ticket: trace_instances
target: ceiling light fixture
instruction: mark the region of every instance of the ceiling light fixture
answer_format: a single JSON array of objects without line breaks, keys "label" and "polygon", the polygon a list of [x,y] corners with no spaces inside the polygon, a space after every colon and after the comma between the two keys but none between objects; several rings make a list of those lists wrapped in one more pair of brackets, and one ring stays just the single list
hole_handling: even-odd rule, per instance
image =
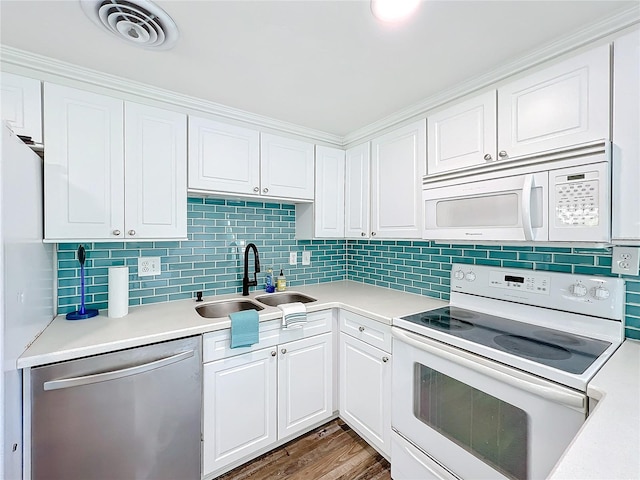
[{"label": "ceiling light fixture", "polygon": [[398,22],[407,18],[417,10],[421,0],[371,0],[371,9],[374,16],[381,21],[389,23]]},{"label": "ceiling light fixture", "polygon": [[179,34],[176,24],[165,11],[149,0],[81,0],[80,4],[86,15],[97,25],[107,30],[119,38],[130,44],[149,49],[164,50],[172,48],[178,39]]}]

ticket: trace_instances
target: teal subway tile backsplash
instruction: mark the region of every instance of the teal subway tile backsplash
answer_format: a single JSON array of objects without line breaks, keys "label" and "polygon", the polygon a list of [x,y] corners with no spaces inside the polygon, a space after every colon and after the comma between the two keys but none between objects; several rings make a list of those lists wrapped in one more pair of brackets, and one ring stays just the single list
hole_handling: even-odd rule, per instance
[{"label": "teal subway tile backsplash", "polygon": [[[192,298],[196,291],[203,291],[205,296],[242,292],[244,245],[255,242],[260,254],[261,272],[258,276],[259,290],[263,284],[267,268],[272,267],[276,276],[283,268],[290,286],[342,280],[346,279],[346,240],[296,241],[295,236],[295,205],[216,199],[188,198],[188,240],[160,242],[106,242],[84,243],[87,253],[85,265],[87,290],[86,301],[91,308],[107,309],[108,266],[129,266],[130,306]],[[80,301],[80,270],[75,254],[78,243],[58,244],[58,313],[66,313],[77,309]],[[140,256],[161,256],[161,275],[148,277],[137,277],[137,261]],[[312,250],[311,266],[288,266],[288,251]],[[254,267],[250,260],[250,273]]]},{"label": "teal subway tile backsplash", "polygon": [[[445,300],[449,300],[451,264],[455,262],[582,274],[610,276],[611,254],[608,249],[598,249],[539,246],[464,245],[427,241],[344,240],[295,240],[295,209],[294,205],[218,199],[188,198],[188,240],[160,242],[99,242],[84,244],[87,251],[86,270],[87,302],[91,308],[107,309],[108,266],[129,265],[130,306],[194,298],[196,291],[203,291],[206,296],[241,292],[244,245],[252,241],[259,248],[262,271],[258,276],[259,284],[263,284],[266,268],[272,267],[276,276],[283,267],[289,286],[320,283],[347,279],[373,285],[424,295]],[[78,309],[80,274],[75,254],[78,243],[58,244],[58,312],[62,314]],[[640,339],[640,276],[624,276],[627,283],[626,310],[626,337]],[[153,277],[137,277],[137,261],[140,256],[161,256],[161,274]],[[289,251],[312,251],[311,266],[288,266]]]},{"label": "teal subway tile backsplash", "polygon": [[[498,245],[455,245],[429,241],[381,241],[355,240],[347,242],[347,278],[351,280],[424,295],[445,300],[449,299],[449,277],[452,263],[475,264],[603,276],[618,276],[610,272],[611,254],[610,249],[594,249],[559,247],[502,246]],[[640,276],[624,276],[627,285],[625,331],[627,337],[640,339]],[[376,255],[371,254],[375,249]]]}]

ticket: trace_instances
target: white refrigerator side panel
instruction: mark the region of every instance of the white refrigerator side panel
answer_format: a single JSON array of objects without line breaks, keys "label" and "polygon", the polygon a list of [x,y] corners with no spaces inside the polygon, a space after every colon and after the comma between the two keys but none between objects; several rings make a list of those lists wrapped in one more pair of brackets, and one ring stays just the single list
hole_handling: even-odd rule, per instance
[{"label": "white refrigerator side panel", "polygon": [[[22,448],[22,398],[21,373],[15,367],[17,358],[53,318],[53,245],[43,243],[43,219],[42,164],[40,158],[27,147],[5,127],[3,127],[0,185],[1,191],[0,213],[1,237],[2,297],[1,325],[3,342],[2,349],[3,430],[2,447],[3,456],[2,475],[7,479],[22,478],[21,452]],[[13,451],[14,443],[18,447]]]}]

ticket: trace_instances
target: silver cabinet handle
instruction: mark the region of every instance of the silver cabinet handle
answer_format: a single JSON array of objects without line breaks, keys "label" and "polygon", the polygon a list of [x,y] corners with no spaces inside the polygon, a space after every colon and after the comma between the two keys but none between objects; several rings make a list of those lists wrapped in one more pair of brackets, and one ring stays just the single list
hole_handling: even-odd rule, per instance
[{"label": "silver cabinet handle", "polygon": [[144,364],[113,371],[94,374],[78,377],[49,381],[44,383],[43,387],[45,391],[60,389],[96,383],[112,380],[143,373],[175,363],[194,356],[194,351],[192,350]]},{"label": "silver cabinet handle", "polygon": [[269,189],[268,188],[264,188],[263,191],[263,193],[268,193]]},{"label": "silver cabinet handle", "polygon": [[113,230],[113,235],[118,236],[122,235],[121,234],[121,231],[117,229]]},{"label": "silver cabinet handle", "polygon": [[485,154],[484,157],[483,157],[485,161],[491,161],[492,159],[492,158],[491,154]]},{"label": "silver cabinet handle", "polygon": [[281,353],[284,354],[286,354],[287,351],[284,347],[282,350],[281,348]]},{"label": "silver cabinet handle", "polygon": [[135,230],[131,229],[133,230],[129,230],[128,233],[129,236],[135,236],[136,233]]},{"label": "silver cabinet handle", "polygon": [[367,235],[366,234],[365,232],[361,232],[361,236],[363,237]]},{"label": "silver cabinet handle", "polygon": [[372,232],[371,234],[372,236],[376,236],[376,232]]},{"label": "silver cabinet handle", "polygon": [[366,329],[365,328],[364,326],[360,326],[359,329],[360,332],[362,332]]},{"label": "silver cabinet handle", "polygon": [[389,360],[389,358],[385,356],[386,357],[382,357],[382,361],[385,363],[387,363]]},{"label": "silver cabinet handle", "polygon": [[498,154],[500,158],[504,158],[508,156],[507,152],[503,150],[498,153]]},{"label": "silver cabinet handle", "polygon": [[271,354],[272,357],[274,357],[278,354],[277,353],[276,351],[272,351]]},{"label": "silver cabinet handle", "polygon": [[255,192],[259,192],[259,186],[258,188],[257,186],[253,188],[254,193]]}]

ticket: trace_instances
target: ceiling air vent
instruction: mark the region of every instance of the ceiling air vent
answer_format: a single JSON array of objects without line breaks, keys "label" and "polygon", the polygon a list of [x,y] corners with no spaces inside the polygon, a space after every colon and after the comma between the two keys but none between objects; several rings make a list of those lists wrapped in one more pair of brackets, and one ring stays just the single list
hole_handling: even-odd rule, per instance
[{"label": "ceiling air vent", "polygon": [[164,10],[148,0],[80,0],[81,6],[85,13],[92,21],[128,43],[149,49],[166,50],[173,47],[179,36],[177,27],[175,23]]}]

